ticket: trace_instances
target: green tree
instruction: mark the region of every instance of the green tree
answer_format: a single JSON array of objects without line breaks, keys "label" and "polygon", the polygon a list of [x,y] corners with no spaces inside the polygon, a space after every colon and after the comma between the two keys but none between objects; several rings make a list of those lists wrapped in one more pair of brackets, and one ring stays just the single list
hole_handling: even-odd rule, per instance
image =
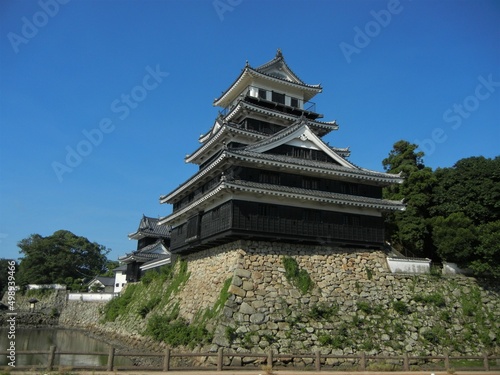
[{"label": "green tree", "polygon": [[500,220],[500,156],[493,159],[489,159],[482,157],[472,157],[459,160],[452,168],[439,168],[435,172],[438,183],[434,186],[432,204],[430,211],[433,216],[441,216],[446,217],[455,212],[462,212],[477,225]]},{"label": "green tree", "polygon": [[425,166],[423,160],[424,152],[417,152],[418,145],[402,140],[395,143],[387,158],[382,161],[385,171],[389,173],[401,173],[405,179],[402,184],[389,187],[384,190],[384,198],[395,200],[403,199],[407,210],[386,215],[386,239],[392,243],[394,247],[403,252],[408,249],[412,254],[434,258],[434,250],[431,240],[431,235],[428,220],[430,216],[428,210],[431,200],[432,189],[436,181],[435,177],[431,169]]},{"label": "green tree", "polygon": [[495,221],[480,225],[477,229],[479,243],[474,250],[474,257],[467,266],[477,275],[488,276],[498,278],[500,278],[500,221]]},{"label": "green tree", "polygon": [[442,260],[454,262],[463,267],[467,266],[474,257],[475,248],[478,244],[476,229],[473,224],[472,220],[467,217],[461,212],[456,212],[445,218],[441,216],[432,219],[432,238],[438,254]]},{"label": "green tree", "polygon": [[119,263],[118,261],[111,260],[107,260],[106,265],[106,271],[103,273],[99,275],[101,276],[110,277],[114,277],[114,273],[113,270],[121,265]]},{"label": "green tree", "polygon": [[[4,294],[8,289],[8,284],[9,270],[10,272],[9,266],[9,262],[13,260],[11,260],[2,258],[0,260],[0,300]],[[17,271],[18,266],[17,261],[15,265],[16,271]],[[16,277],[16,273],[14,273],[14,277]]]},{"label": "green tree", "polygon": [[40,284],[61,283],[67,283],[71,280],[79,280],[92,277],[106,272],[107,255],[110,251],[105,246],[90,242],[87,238],[78,236],[66,230],[60,230],[47,237],[35,234],[18,242],[19,251],[25,256],[20,260],[19,271],[19,284],[24,285],[30,283]]}]

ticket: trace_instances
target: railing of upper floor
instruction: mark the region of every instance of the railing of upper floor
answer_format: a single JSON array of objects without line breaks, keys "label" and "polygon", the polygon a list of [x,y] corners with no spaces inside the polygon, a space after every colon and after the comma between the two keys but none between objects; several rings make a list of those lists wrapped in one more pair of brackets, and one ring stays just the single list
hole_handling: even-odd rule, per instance
[{"label": "railing of upper floor", "polygon": [[316,113],[316,103],[309,101],[305,101],[299,98],[293,97],[281,92],[266,89],[255,86],[248,85],[228,107],[224,108],[221,112],[223,116],[227,115],[236,105],[241,98],[248,97],[256,99],[265,106],[283,106],[295,110]]}]

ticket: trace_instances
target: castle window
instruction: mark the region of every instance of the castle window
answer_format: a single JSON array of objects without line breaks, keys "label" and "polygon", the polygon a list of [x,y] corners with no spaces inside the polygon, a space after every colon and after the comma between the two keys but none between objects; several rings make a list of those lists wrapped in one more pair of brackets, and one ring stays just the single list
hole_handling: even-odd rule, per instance
[{"label": "castle window", "polygon": [[355,215],[344,215],[343,219],[344,225],[355,226],[360,226],[360,217]]},{"label": "castle window", "polygon": [[298,103],[298,99],[293,97],[291,97],[290,100],[290,106],[295,107],[299,107]]},{"label": "castle window", "polygon": [[218,219],[220,216],[220,207],[218,207],[212,210],[212,212],[211,217],[212,215],[212,219]]},{"label": "castle window", "polygon": [[279,185],[280,183],[280,176],[278,173],[266,172],[261,172],[259,175],[259,182],[264,183],[275,184]]},{"label": "castle window", "polygon": [[285,104],[285,94],[278,93],[273,91],[272,94],[272,101],[276,103]]},{"label": "castle window", "polygon": [[315,178],[310,178],[304,177],[302,180],[302,187],[306,189],[310,189],[317,190],[319,185],[319,180]]},{"label": "castle window", "polygon": [[258,97],[262,99],[267,99],[267,91],[263,89],[259,89],[258,92]]},{"label": "castle window", "polygon": [[276,205],[259,204],[258,208],[259,216],[266,217],[279,218],[279,209]]}]

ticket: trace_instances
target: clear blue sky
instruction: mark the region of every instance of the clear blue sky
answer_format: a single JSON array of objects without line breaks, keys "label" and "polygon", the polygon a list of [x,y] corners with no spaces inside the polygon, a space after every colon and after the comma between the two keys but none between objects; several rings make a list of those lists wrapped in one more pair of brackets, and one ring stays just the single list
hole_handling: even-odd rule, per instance
[{"label": "clear blue sky", "polygon": [[172,206],[159,205],[159,196],[172,190],[196,172],[196,166],[184,163],[184,156],[198,148],[198,136],[210,129],[219,109],[212,106],[213,99],[230,85],[248,61],[254,68],[273,58],[280,47],[290,68],[306,83],[321,83],[325,90],[313,100],[326,121],[336,119],[341,128],[324,138],[333,146],[351,146],[351,161],[360,166],[379,171],[394,142],[403,139],[423,145],[426,166],[449,167],[462,158],[480,155],[491,158],[500,154],[500,1],[459,1],[314,1],[214,0],[202,1],[118,1],[56,0],[22,1],[4,0],[0,2],[0,257],[18,258],[17,241],[36,233],[46,236],[62,228],[111,248],[110,259],[134,250],[137,242],[128,240],[127,234],[135,231],[143,213],[155,217],[169,215]]}]

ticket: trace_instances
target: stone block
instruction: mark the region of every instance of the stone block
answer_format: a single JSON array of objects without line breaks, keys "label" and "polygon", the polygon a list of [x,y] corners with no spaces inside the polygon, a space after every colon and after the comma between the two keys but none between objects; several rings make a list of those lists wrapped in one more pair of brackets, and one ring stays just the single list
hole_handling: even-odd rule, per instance
[{"label": "stone block", "polygon": [[253,314],[256,312],[255,308],[248,304],[249,303],[243,302],[240,307],[240,309],[239,311],[244,314]]},{"label": "stone block", "polygon": [[278,322],[278,327],[280,331],[289,331],[290,329],[289,323],[285,322]]},{"label": "stone block", "polygon": [[262,300],[252,301],[252,306],[256,309],[258,309],[264,307],[266,305],[264,301]]},{"label": "stone block", "polygon": [[254,285],[253,282],[249,281],[243,281],[242,288],[243,290],[248,291],[252,290],[254,289]]},{"label": "stone block", "polygon": [[250,322],[255,324],[259,324],[265,321],[265,315],[261,313],[256,313],[251,315],[250,316]]},{"label": "stone block", "polygon": [[250,278],[251,276],[251,272],[248,270],[243,269],[239,268],[237,269],[235,269],[234,274],[236,276],[244,278]]},{"label": "stone block", "polygon": [[232,284],[236,286],[241,287],[243,283],[242,279],[238,276],[234,275],[232,280]]},{"label": "stone block", "polygon": [[246,291],[243,289],[235,285],[231,284],[228,289],[228,292],[235,295],[242,297],[245,297],[246,295]]}]

